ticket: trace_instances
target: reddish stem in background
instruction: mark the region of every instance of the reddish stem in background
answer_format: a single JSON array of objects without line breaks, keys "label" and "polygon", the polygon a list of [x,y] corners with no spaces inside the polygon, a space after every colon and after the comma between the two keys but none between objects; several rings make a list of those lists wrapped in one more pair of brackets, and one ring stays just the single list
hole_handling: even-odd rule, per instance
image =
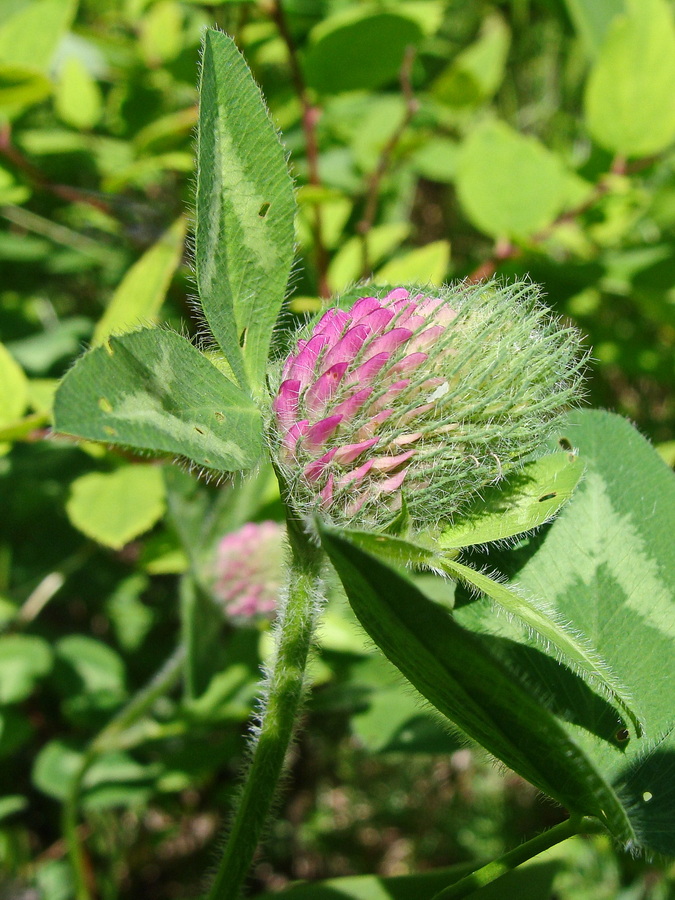
[{"label": "reddish stem in background", "polygon": [[[611,179],[605,174],[598,181],[588,199],[577,206],[562,213],[547,227],[532,237],[532,241],[536,244],[545,240],[558,225],[573,221],[593,207],[611,189]],[[469,283],[476,283],[491,277],[503,261],[517,258],[522,254],[522,250],[517,246],[507,241],[497,240],[493,255],[473,270],[465,279]],[[609,176],[626,176],[638,172],[652,164],[658,158],[651,156],[628,164],[624,157],[616,156],[610,167]]]},{"label": "reddish stem in background", "polygon": [[40,170],[30,162],[12,142],[11,137],[11,127],[9,122],[0,128],[0,153],[14,166],[21,171],[34,188],[48,192],[68,202],[79,202],[86,203],[108,214],[112,214],[112,208],[106,201],[94,195],[71,186],[54,184],[48,181]]},{"label": "reddish stem in background", "polygon": [[[268,13],[275,23],[288,51],[292,80],[302,107],[302,126],[305,140],[309,185],[320,186],[321,182],[319,170],[319,153],[316,128],[321,115],[321,109],[312,102],[300,64],[296,45],[287,23],[281,0],[273,0],[267,8]],[[320,205],[315,205],[314,210],[313,233],[319,297],[326,298],[330,296],[330,290],[327,279],[328,255],[323,239],[322,219]]]},{"label": "reddish stem in background", "polygon": [[411,78],[416,52],[415,48],[411,46],[406,49],[399,76],[401,88],[405,101],[405,111],[402,120],[381,151],[376,167],[369,179],[363,216],[357,226],[357,231],[362,235],[362,251],[363,255],[362,270],[362,276],[366,279],[370,274],[370,269],[368,253],[368,234],[372,228],[376,217],[381,182],[391,162],[394,151],[414,116],[419,109],[419,103],[414,95]]}]

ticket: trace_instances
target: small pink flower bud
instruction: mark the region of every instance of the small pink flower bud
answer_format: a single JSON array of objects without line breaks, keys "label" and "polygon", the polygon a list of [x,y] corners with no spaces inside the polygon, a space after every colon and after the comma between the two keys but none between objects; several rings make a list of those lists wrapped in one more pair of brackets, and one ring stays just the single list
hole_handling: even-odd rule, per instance
[{"label": "small pink flower bud", "polygon": [[248,523],[236,531],[225,535],[218,545],[214,568],[213,594],[222,606],[226,618],[238,625],[255,623],[273,618],[277,608],[278,598],[282,582],[282,571],[284,528],[275,521],[266,521],[259,523]]},{"label": "small pink flower bud", "polygon": [[299,512],[315,510],[331,520],[379,527],[405,503],[413,523],[419,526],[450,518],[480,488],[503,477],[542,444],[567,405],[579,397],[582,363],[577,332],[561,326],[540,303],[538,288],[528,283],[506,285],[493,281],[477,285],[456,285],[434,291],[433,296],[402,287],[359,298],[350,309],[331,308],[307,328],[284,363],[274,391],[270,434],[277,465],[290,492],[290,500]]}]

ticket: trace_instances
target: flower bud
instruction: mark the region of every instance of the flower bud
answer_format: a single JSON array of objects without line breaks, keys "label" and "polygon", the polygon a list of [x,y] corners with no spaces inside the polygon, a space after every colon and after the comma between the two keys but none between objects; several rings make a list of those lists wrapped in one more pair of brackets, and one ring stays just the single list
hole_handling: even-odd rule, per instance
[{"label": "flower bud", "polygon": [[494,280],[477,285],[458,284],[426,293],[399,287],[359,298],[350,309],[331,308],[304,330],[275,378],[270,431],[273,453],[297,512],[316,511],[334,522],[380,528],[400,509],[404,498],[412,526],[423,527],[448,519],[487,484],[500,480],[544,442],[568,404],[579,398],[583,360],[578,333],[557,321],[539,301],[539,289],[531,283],[504,284]]},{"label": "flower bud", "polygon": [[222,606],[226,618],[236,624],[254,624],[262,620],[271,619],[276,611],[282,580],[282,565],[284,528],[275,521],[265,521],[260,523],[248,523],[236,531],[225,535],[218,545],[214,569],[213,594]]}]

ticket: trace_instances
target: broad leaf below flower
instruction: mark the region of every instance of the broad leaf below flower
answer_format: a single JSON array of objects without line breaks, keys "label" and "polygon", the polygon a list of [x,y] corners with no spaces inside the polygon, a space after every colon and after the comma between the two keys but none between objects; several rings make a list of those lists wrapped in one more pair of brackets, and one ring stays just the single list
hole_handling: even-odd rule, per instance
[{"label": "broad leaf below flower", "polygon": [[253,401],[231,382],[192,345],[178,334],[158,329],[146,329],[109,339],[104,345],[91,351],[79,360],[66,376],[56,395],[54,412],[56,430],[79,437],[155,452],[181,455],[200,465],[217,471],[237,471],[251,468],[258,459],[261,448],[261,415]]}]

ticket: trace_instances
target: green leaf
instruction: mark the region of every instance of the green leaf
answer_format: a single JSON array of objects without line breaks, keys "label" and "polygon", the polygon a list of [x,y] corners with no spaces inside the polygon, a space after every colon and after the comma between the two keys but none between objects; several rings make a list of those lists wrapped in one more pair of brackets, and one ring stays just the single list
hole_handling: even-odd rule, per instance
[{"label": "green leaf", "polygon": [[527,595],[455,560],[456,552],[446,553],[396,537],[363,531],[343,530],[342,534],[356,545],[401,567],[411,566],[422,567],[438,572],[442,572],[475,588],[499,605],[506,614],[522,623],[544,648],[553,647],[558,653],[560,661],[582,676],[588,679],[616,702],[633,723],[638,734],[642,734],[642,721],[633,711],[633,701],[625,687],[614,675],[607,664],[586,640],[574,632],[558,614],[534,595]]},{"label": "green leaf", "polygon": [[72,482],[66,508],[71,523],[89,537],[113,549],[120,549],[133,539],[151,528],[161,517],[165,510],[165,489],[161,469],[151,465],[127,465],[109,473],[88,473]]},{"label": "green leaf", "polygon": [[631,720],[639,737],[643,731],[642,721],[633,711],[633,702],[625,687],[613,674],[606,663],[586,640],[576,635],[555,613],[533,597],[526,598],[513,588],[500,583],[484,574],[454,560],[445,560],[443,564],[444,571],[477,589],[501,606],[507,614],[515,617],[543,641],[543,645],[553,647],[559,652],[561,661],[583,676],[590,677],[594,685],[605,691]]},{"label": "green leaf", "polygon": [[[333,258],[328,269],[328,283],[332,290],[338,292],[343,290],[361,277],[364,261],[364,237],[356,236],[347,240]],[[410,232],[410,225],[406,223],[389,223],[384,225],[378,226],[369,231],[366,237],[368,262],[369,266],[373,266],[398,247]]]},{"label": "green leaf", "polygon": [[448,612],[427,598],[410,582],[336,532],[325,528],[321,528],[322,542],[339,575],[355,614],[371,638],[417,689],[442,713],[513,769],[576,813],[596,815],[617,835],[628,840],[632,833],[621,805],[604,780],[544,703],[537,700],[535,692],[515,667],[504,664],[498,643],[461,627]]},{"label": "green leaf", "polygon": [[0,109],[7,111],[19,110],[24,107],[39,103],[52,93],[52,85],[48,78],[38,71],[24,66],[10,65],[3,63],[0,66]]},{"label": "green leaf", "polygon": [[229,381],[194,347],[178,334],[157,329],[147,329],[117,337],[111,337],[104,346],[91,351],[79,360],[66,376],[56,394],[54,414],[56,430],[84,438],[184,456],[211,469],[234,471],[250,468],[257,460],[261,447],[261,418],[258,409],[242,391]]},{"label": "green leaf", "polygon": [[477,40],[459,53],[448,68],[434,81],[431,89],[433,94],[448,105],[460,107],[477,104],[486,100],[495,93],[502,81],[510,43],[510,30],[501,16],[494,14],[486,16],[481,28],[481,32]]},{"label": "green leaf", "polygon": [[[533,684],[546,682],[564,717],[564,728],[611,785],[633,831],[633,845],[668,854],[675,854],[675,804],[673,800],[673,761],[675,757],[675,714],[672,701],[675,678],[675,551],[671,537],[675,531],[675,476],[638,432],[622,418],[598,410],[570,415],[568,437],[573,440],[587,466],[583,482],[548,530],[523,547],[491,560],[510,575],[519,588],[544,600],[585,636],[635,698],[644,717],[646,733],[641,739],[625,732],[617,738],[618,713],[599,704],[597,697],[559,669],[551,660],[521,645],[522,635],[514,637],[513,623],[500,622],[500,633],[507,638],[517,665],[526,667]],[[480,604],[466,604],[455,613],[467,627],[488,626]]]},{"label": "green leaf", "polygon": [[81,60],[74,55],[66,59],[61,69],[55,98],[56,110],[60,118],[68,124],[79,129],[88,130],[94,127],[102,114],[102,98],[100,90],[96,82],[91,76]]},{"label": "green leaf", "polygon": [[532,530],[553,519],[572,495],[583,474],[584,461],[575,454],[562,452],[548,455],[525,464],[521,471],[510,476],[505,483],[485,489],[479,501],[462,511],[462,517],[452,524],[443,526],[437,540],[438,546],[443,549],[463,548],[501,540]]},{"label": "green leaf", "polygon": [[565,0],[565,5],[576,30],[586,46],[589,56],[594,57],[598,54],[610,25],[614,18],[625,10],[625,0]]},{"label": "green leaf", "polygon": [[61,638],[55,645],[56,656],[62,665],[61,670],[57,673],[59,686],[67,694],[78,692],[93,693],[105,691],[120,697],[125,693],[125,672],[123,660],[113,649],[100,641],[85,635],[73,634]]},{"label": "green leaf", "polygon": [[625,157],[641,157],[659,153],[668,147],[675,136],[675,105],[672,101],[675,94],[675,28],[671,6],[664,0],[626,0],[626,14],[614,19],[588,80],[585,96],[585,113],[588,129],[596,141],[608,150]]},{"label": "green leaf", "polygon": [[0,58],[4,63],[47,72],[59,42],[71,24],[77,5],[77,0],[33,0],[33,2],[18,5],[15,13],[6,18],[0,27]]},{"label": "green leaf", "polygon": [[371,8],[348,10],[329,17],[314,28],[310,35],[310,44],[304,59],[305,76],[309,86],[322,93],[337,93],[345,91],[375,89],[395,79],[401,68],[407,46],[416,46],[422,38],[422,28],[413,18],[388,11],[375,11]]},{"label": "green leaf", "polygon": [[200,92],[195,251],[196,277],[204,313],[212,331],[242,386],[249,380],[254,392],[262,392],[272,332],[286,292],[294,251],[294,225],[295,203],[284,151],[267,112],[259,89],[232,38],[210,29],[205,36]]},{"label": "green leaf", "polygon": [[440,240],[428,244],[423,247],[398,255],[379,269],[374,278],[375,283],[398,284],[415,282],[424,284],[443,285],[450,263],[450,243],[446,240]]},{"label": "green leaf", "polygon": [[28,381],[22,369],[2,343],[0,343],[0,426],[7,425],[20,419],[26,409],[28,402]]},{"label": "green leaf", "polygon": [[534,138],[521,135],[502,122],[489,120],[473,130],[463,144],[459,156],[456,181],[459,198],[470,221],[483,232],[496,238],[527,239],[551,224],[563,208],[566,198],[567,183],[565,169],[558,158]]},{"label": "green leaf", "polygon": [[26,797],[19,795],[6,795],[0,799],[0,821],[26,809],[28,805],[28,800]]},{"label": "green leaf", "polygon": [[53,659],[51,648],[45,640],[37,636],[16,634],[0,637],[0,703],[15,703],[26,699],[32,693],[37,682],[51,671]]},{"label": "green leaf", "polygon": [[[439,891],[468,874],[475,868],[475,864],[462,863],[451,867],[416,874],[390,877],[368,875],[333,878],[323,881],[292,885],[283,891],[283,897],[292,900],[419,900],[433,897]],[[471,896],[472,900],[503,900],[513,898],[520,900],[537,900],[541,898],[554,896],[553,882],[556,872],[561,866],[560,860],[537,860],[506,873],[493,883],[473,892]],[[257,900],[275,900],[279,894],[266,893],[257,896]]]},{"label": "green leaf", "polygon": [[127,332],[155,318],[165,298],[174,273],[181,262],[186,229],[185,219],[181,216],[128,271],[115,291],[104,314],[95,327],[92,342],[93,346],[101,345],[111,334]]},{"label": "green leaf", "polygon": [[389,752],[418,753],[451,753],[460,747],[456,735],[448,734],[448,729],[421,704],[419,697],[413,695],[401,680],[397,670],[379,654],[372,655],[356,664],[350,671],[350,683],[357,691],[362,705],[367,703],[367,708],[358,710],[350,716],[351,727],[354,735],[371,753]]}]

